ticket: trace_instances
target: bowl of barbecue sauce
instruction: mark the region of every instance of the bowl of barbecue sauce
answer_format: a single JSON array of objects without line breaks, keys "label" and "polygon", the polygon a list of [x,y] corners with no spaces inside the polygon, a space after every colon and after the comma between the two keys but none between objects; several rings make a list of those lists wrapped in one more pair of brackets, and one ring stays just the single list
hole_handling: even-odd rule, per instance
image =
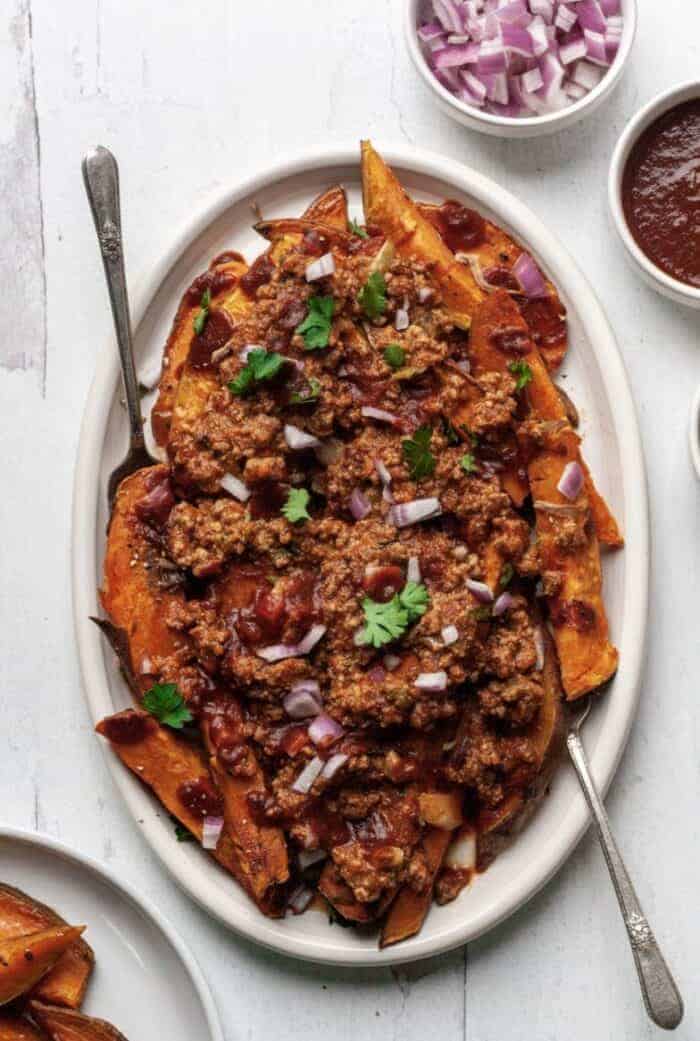
[{"label": "bowl of barbecue sauce", "polygon": [[651,286],[677,302],[700,309],[700,81],[673,88],[653,100],[632,119],[616,146],[611,165],[609,181],[609,201],[613,219],[633,266]]}]

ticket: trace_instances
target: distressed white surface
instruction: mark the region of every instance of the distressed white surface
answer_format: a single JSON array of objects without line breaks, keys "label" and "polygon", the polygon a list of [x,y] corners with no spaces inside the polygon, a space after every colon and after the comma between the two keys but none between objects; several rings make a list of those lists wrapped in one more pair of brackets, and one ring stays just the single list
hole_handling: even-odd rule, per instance
[{"label": "distressed white surface", "polygon": [[5,823],[45,830],[108,862],[160,905],[188,940],[210,978],[229,1040],[276,1036],[288,1041],[314,1036],[413,1041],[437,1034],[446,1041],[641,1041],[654,1033],[642,1011],[628,949],[600,853],[588,839],[553,883],[513,920],[464,951],[401,973],[322,970],[274,957],[227,933],[186,901],[165,877],[117,802],[81,696],[70,614],[68,543],[72,471],[81,411],[97,350],[102,350],[111,330],[102,275],[79,173],[82,152],[101,141],[120,159],[128,267],[133,281],[155,261],[185,217],[215,190],[284,152],[370,134],[378,144],[404,140],[462,159],[519,194],[568,244],[600,293],[620,340],[640,412],[650,477],[654,546],[648,671],[638,722],[607,805],[641,897],[684,990],[688,1015],[677,1036],[696,1039],[700,1025],[696,1001],[700,932],[696,879],[700,842],[698,799],[700,752],[696,704],[700,652],[696,613],[700,584],[699,493],[685,449],[687,410],[700,374],[696,317],[653,294],[628,271],[607,220],[604,177],[614,142],[633,111],[660,89],[698,74],[700,14],[687,0],[640,0],[640,29],[630,68],[617,95],[590,121],[550,139],[505,143],[466,132],[438,112],[410,68],[400,29],[403,0],[255,0],[212,0],[202,8],[176,0],[137,4],[132,0],[0,0],[0,81],[3,101],[0,128],[0,276],[2,280],[0,371],[3,478],[0,553],[0,782]]}]

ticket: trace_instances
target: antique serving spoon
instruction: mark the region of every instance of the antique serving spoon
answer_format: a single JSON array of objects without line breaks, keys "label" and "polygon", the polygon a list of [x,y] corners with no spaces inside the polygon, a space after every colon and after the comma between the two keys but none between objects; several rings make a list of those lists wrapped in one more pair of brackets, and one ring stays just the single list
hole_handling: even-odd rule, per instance
[{"label": "antique serving spoon", "polygon": [[153,461],[146,450],[139,390],[133,355],[133,345],[123,251],[119,191],[119,176],[117,163],[112,153],[101,145],[83,157],[82,168],[84,181],[93,216],[103,262],[114,322],[124,385],[129,424],[129,449],[125,458],[111,473],[108,483],[108,501],[111,510],[117,489],[122,480],[137,470],[152,465]]},{"label": "antique serving spoon", "polygon": [[590,711],[592,699],[588,698],[578,715],[571,722],[567,736],[567,748],[592,816],[626,926],[647,1013],[654,1023],[665,1029],[673,1030],[681,1023],[684,1011],[682,998],[641,907],[620,853],[613,837],[608,816],[592,778],[580,735],[580,729]]}]

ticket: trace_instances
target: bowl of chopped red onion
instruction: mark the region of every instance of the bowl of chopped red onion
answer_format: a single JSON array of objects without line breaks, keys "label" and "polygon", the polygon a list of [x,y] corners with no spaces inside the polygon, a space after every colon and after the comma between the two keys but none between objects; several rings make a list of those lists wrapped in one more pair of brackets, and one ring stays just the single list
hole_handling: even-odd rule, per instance
[{"label": "bowl of chopped red onion", "polygon": [[617,85],[632,48],[637,21],[636,0],[432,0],[410,0],[406,5],[406,39],[413,63],[443,110],[464,125],[491,135],[515,138],[538,136],[568,127],[596,108]]}]

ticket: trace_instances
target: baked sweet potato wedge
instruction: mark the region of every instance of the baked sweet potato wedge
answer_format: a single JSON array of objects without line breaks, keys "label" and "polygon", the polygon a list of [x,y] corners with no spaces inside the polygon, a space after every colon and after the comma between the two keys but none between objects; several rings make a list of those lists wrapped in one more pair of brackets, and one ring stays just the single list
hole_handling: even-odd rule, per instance
[{"label": "baked sweet potato wedge", "polygon": [[7,939],[0,942],[0,1005],[6,1004],[31,990],[39,980],[49,972],[68,948],[79,938],[84,930],[83,926],[54,925],[42,930],[24,936]]},{"label": "baked sweet potato wedge", "polygon": [[[587,522],[590,506],[585,486],[577,501],[572,503],[559,492],[557,487],[565,467],[571,462],[582,466],[579,437],[571,427],[563,404],[540,356],[529,337],[527,326],[511,296],[499,290],[485,300],[475,316],[470,339],[469,352],[474,373],[504,372],[514,357],[528,365],[532,377],[525,390],[531,416],[538,425],[524,446],[529,481],[535,508],[539,555],[543,572],[556,582],[556,590],[547,596],[561,668],[563,685],[568,699],[575,699],[596,688],[610,678],[617,666],[617,652],[608,639],[608,625],[602,595],[602,579],[599,547],[594,525]],[[518,344],[517,355],[504,349],[503,344]]]},{"label": "baked sweet potato wedge", "polygon": [[362,182],[364,211],[367,224],[377,229],[389,239],[401,256],[426,262],[431,268],[453,321],[462,328],[469,329],[474,312],[485,295],[475,283],[468,269],[458,262],[432,223],[423,216],[393,173],[369,141],[362,141]]},{"label": "baked sweet potato wedge", "polygon": [[342,230],[347,230],[348,224],[348,208],[346,192],[342,185],[333,185],[317,196],[307,208],[303,215],[306,220],[323,224],[327,226]]},{"label": "baked sweet potato wedge", "polygon": [[452,831],[443,828],[431,827],[425,833],[422,839],[422,845],[429,873],[429,883],[423,892],[417,893],[407,885],[402,888],[389,910],[381,931],[380,947],[385,948],[416,934],[420,929],[432,902],[434,882],[452,838]]},{"label": "baked sweet potato wedge", "polygon": [[0,1009],[0,1041],[47,1041],[46,1035],[37,1028],[25,1015],[6,1011]]},{"label": "baked sweet potato wedge", "polygon": [[31,1014],[34,1020],[52,1041],[127,1041],[124,1035],[112,1025],[103,1020],[89,1017],[79,1012],[43,1004],[33,1000],[30,1004]]},{"label": "baked sweet potato wedge", "polygon": [[[88,943],[81,936],[63,953],[54,966],[32,990],[31,996],[52,1004],[75,1008],[81,1006],[94,963],[94,954]],[[0,884],[0,940],[18,937],[52,926],[67,924],[55,911],[21,891],[6,884]]]}]

